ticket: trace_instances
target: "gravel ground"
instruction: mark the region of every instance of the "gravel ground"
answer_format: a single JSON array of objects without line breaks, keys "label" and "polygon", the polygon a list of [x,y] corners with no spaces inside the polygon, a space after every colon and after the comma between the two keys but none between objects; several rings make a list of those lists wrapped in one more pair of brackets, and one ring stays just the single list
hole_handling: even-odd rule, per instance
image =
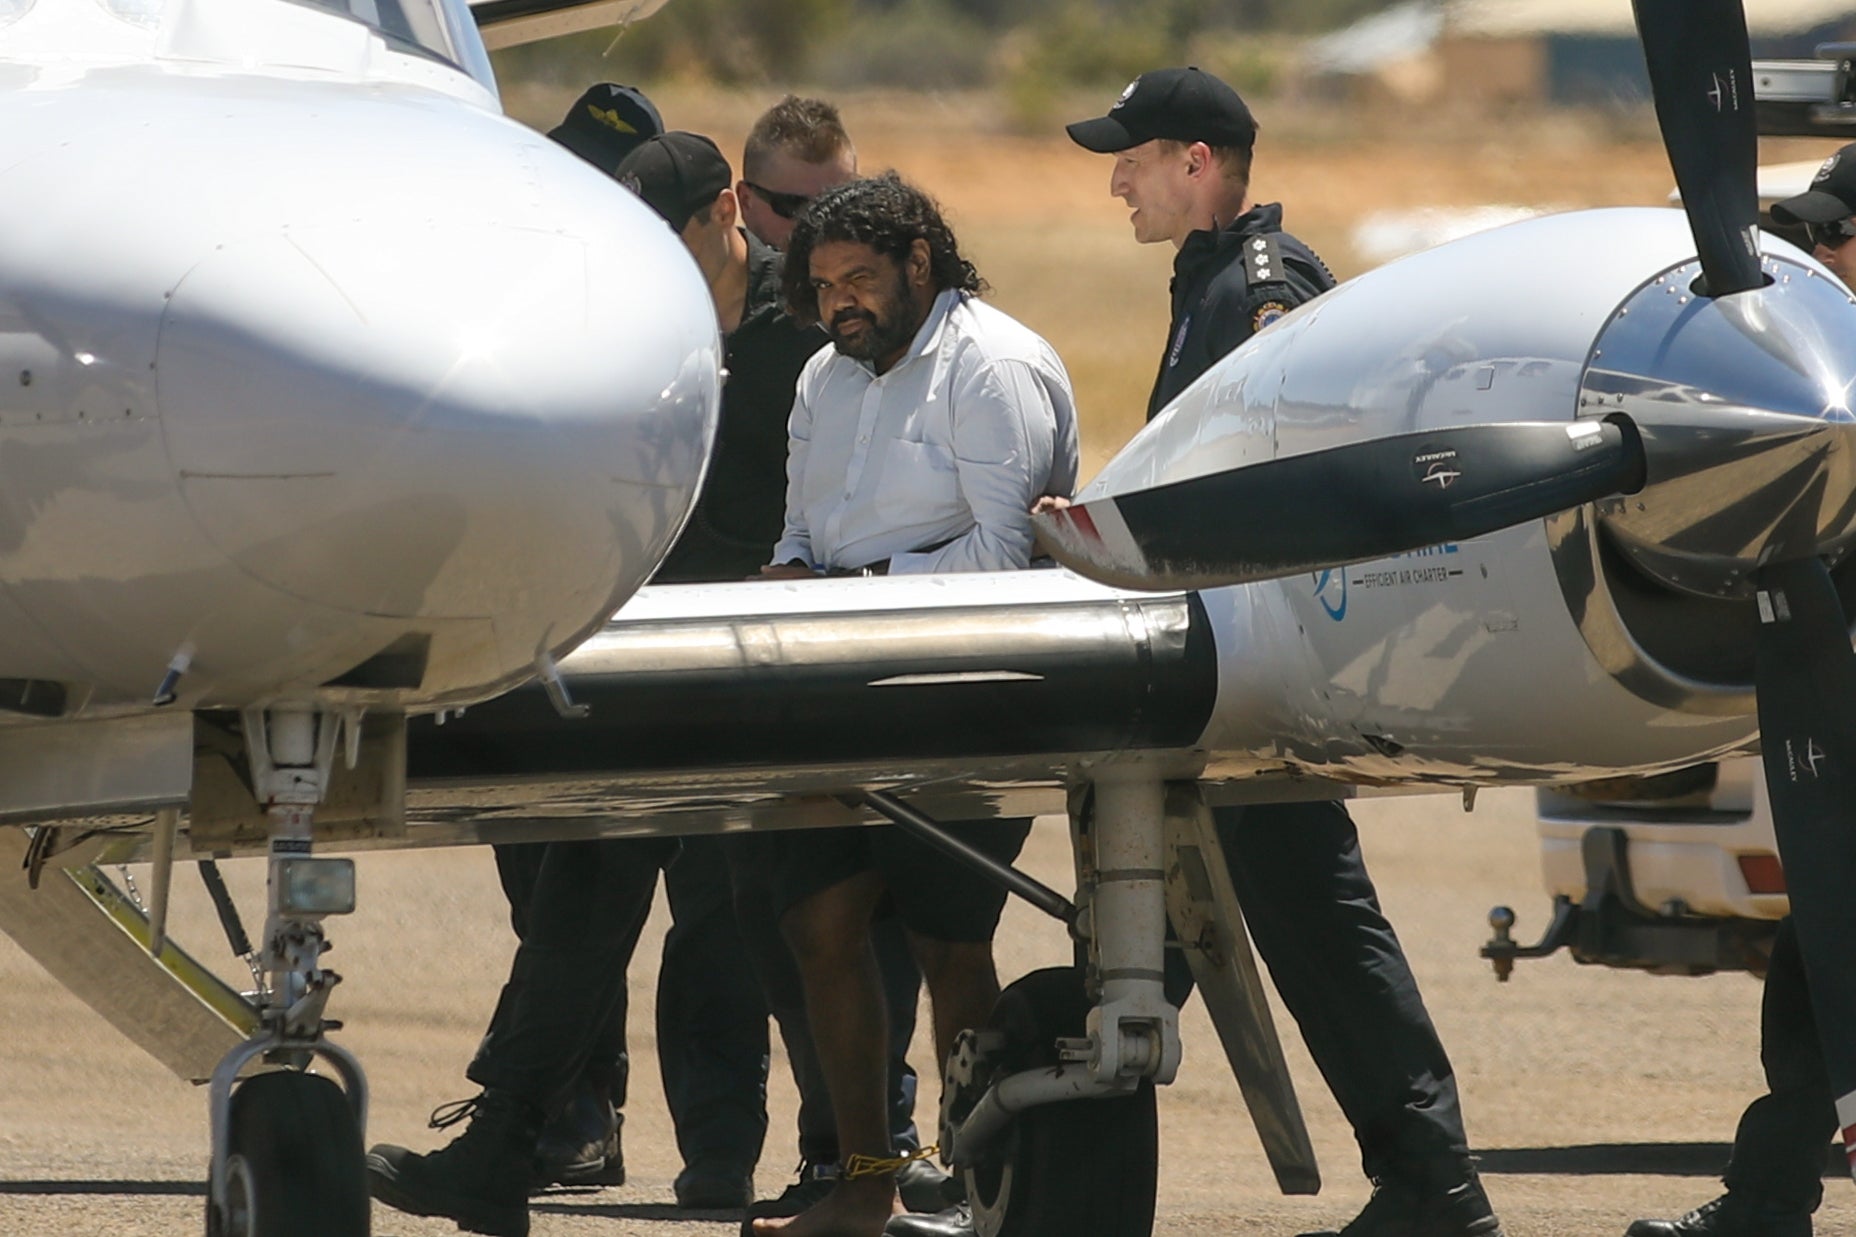
[{"label": "gravel ground", "polygon": [[[1457,1066],[1472,1140],[1511,1237],[1617,1234],[1632,1216],[1678,1212],[1712,1196],[1735,1118],[1758,1085],[1756,1027],[1759,985],[1743,976],[1660,978],[1579,968],[1563,956],[1523,966],[1502,986],[1475,955],[1490,904],[1515,904],[1527,936],[1544,922],[1528,793],[1485,794],[1473,815],[1448,798],[1384,800],[1357,809],[1370,862]],[[0,945],[0,1235],[27,1237],[74,1234],[170,1235],[199,1232],[206,1145],[203,1098],[96,1020],[6,942]],[[469,850],[363,859],[361,912],[333,925],[334,963],[347,976],[334,1009],[349,1024],[341,1038],[367,1062],[375,1091],[371,1139],[432,1146],[423,1118],[434,1103],[468,1093],[460,1075],[508,961],[509,936],[488,853]],[[1170,1237],[1204,1234],[1293,1234],[1344,1223],[1367,1196],[1344,1123],[1291,1031],[1287,1049],[1328,1185],[1318,1197],[1287,1199],[1277,1194],[1207,1020],[1195,1003],[1185,1017],[1187,1061],[1176,1084],[1161,1093],[1162,1157],[1158,1233]],[[609,1237],[721,1237],[734,1231],[734,1217],[680,1213],[668,1204],[677,1161],[653,1067],[652,994],[664,920],[660,905],[632,971],[634,1083],[625,1136],[630,1181],[624,1188],[552,1195],[535,1206],[536,1237],[597,1233]],[[1066,941],[1054,925],[1015,905],[999,938],[1003,976],[1062,960]],[[783,1060],[774,1061],[771,1132],[757,1179],[762,1193],[778,1192],[789,1169],[794,1098]],[[1067,847],[1059,822],[1042,822],[1034,833],[1026,865],[1054,884],[1067,880]],[[176,931],[201,954],[218,955],[209,913],[186,881]],[[376,1208],[375,1231],[385,1237],[453,1233],[451,1225]],[[1851,1232],[1856,1202],[1846,1184],[1833,1180],[1819,1230]],[[230,873],[249,907],[262,873],[248,862]]]}]

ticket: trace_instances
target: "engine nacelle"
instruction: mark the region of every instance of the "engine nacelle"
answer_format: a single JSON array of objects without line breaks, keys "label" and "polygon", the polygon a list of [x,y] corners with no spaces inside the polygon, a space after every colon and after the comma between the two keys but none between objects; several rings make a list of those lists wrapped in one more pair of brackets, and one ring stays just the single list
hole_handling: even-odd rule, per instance
[{"label": "engine nacelle", "polygon": [[[1628,415],[1644,437],[1649,479],[1642,491],[1550,518],[1556,568],[1574,615],[1595,657],[1634,692],[1658,704],[1694,711],[1736,713],[1752,708],[1753,571],[1766,561],[1818,554],[1841,563],[1856,537],[1856,467],[1847,444],[1856,427],[1849,400],[1856,375],[1856,331],[1833,332],[1825,324],[1850,323],[1855,297],[1790,246],[1772,240],[1767,287],[1720,300],[1696,297],[1691,289],[1700,269],[1691,261],[1649,280],[1613,312],[1597,336],[1581,385],[1579,416]],[[1839,585],[1856,601],[1856,570],[1839,569]]]}]

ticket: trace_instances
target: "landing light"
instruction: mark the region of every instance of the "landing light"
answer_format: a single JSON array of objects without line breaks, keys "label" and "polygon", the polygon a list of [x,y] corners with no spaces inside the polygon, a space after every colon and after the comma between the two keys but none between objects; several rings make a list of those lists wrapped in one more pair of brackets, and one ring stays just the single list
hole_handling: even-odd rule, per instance
[{"label": "landing light", "polygon": [[276,868],[277,911],[285,915],[312,916],[348,914],[356,908],[354,861],[346,858],[304,858],[283,859]]}]

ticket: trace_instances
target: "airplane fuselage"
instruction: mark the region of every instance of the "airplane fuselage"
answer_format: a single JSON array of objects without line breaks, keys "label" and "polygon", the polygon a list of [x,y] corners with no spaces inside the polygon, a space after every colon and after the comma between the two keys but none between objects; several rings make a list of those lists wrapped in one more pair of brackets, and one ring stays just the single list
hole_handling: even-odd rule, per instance
[{"label": "airplane fuselage", "polygon": [[[159,30],[112,18],[96,5],[45,0],[0,36],[0,678],[69,684],[66,714],[144,707],[178,653],[180,707],[240,707],[280,700],[416,708],[487,695],[576,644],[647,577],[683,520],[704,466],[719,390],[717,335],[708,293],[677,237],[629,193],[543,137],[501,116],[489,85],[461,68],[395,48],[356,22],[296,4],[177,0]],[[66,17],[91,41],[61,50],[53,37]],[[243,40],[206,19],[246,23]]]}]

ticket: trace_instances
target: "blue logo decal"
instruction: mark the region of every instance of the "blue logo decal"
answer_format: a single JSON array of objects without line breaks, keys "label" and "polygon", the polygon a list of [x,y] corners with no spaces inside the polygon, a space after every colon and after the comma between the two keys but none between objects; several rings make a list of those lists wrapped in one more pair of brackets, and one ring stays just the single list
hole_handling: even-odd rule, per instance
[{"label": "blue logo decal", "polygon": [[[1314,574],[1313,595],[1328,616],[1336,622],[1344,620],[1347,608],[1347,582],[1344,569],[1328,569]],[[1338,600],[1333,599],[1337,592]]]}]

